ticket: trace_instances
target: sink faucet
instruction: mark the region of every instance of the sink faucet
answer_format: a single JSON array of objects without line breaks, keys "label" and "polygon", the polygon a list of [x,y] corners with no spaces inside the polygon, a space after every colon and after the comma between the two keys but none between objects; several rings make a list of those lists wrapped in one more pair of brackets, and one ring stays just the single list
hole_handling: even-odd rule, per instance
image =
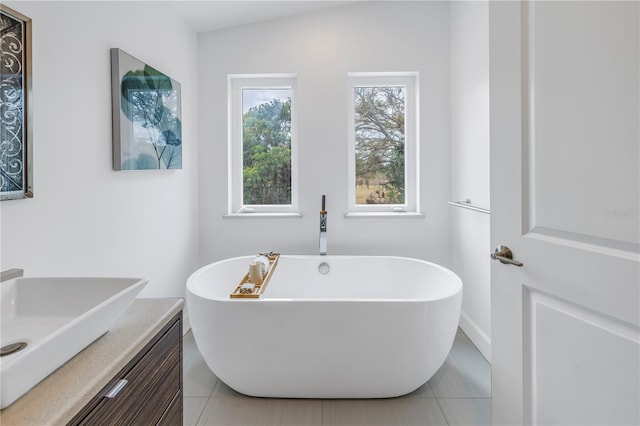
[{"label": "sink faucet", "polygon": [[319,245],[320,255],[327,255],[327,235],[326,237],[327,229],[327,212],[325,209],[325,199],[326,199],[325,195],[322,195],[322,207],[320,213],[320,226],[319,241]]}]

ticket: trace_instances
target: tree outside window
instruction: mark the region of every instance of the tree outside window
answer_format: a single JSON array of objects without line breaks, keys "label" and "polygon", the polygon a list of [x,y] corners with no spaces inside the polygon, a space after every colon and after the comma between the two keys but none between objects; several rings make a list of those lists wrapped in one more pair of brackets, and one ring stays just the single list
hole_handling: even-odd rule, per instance
[{"label": "tree outside window", "polygon": [[291,203],[291,89],[243,89],[243,112],[242,128],[243,158],[243,204],[248,205],[287,205]]},{"label": "tree outside window", "polygon": [[381,72],[379,73],[348,73],[348,166],[348,215],[371,214],[403,213],[420,216],[418,191],[419,175],[418,98],[418,72]]},{"label": "tree outside window", "polygon": [[355,139],[356,204],[405,204],[405,88],[401,86],[376,86],[374,87],[354,87]]}]

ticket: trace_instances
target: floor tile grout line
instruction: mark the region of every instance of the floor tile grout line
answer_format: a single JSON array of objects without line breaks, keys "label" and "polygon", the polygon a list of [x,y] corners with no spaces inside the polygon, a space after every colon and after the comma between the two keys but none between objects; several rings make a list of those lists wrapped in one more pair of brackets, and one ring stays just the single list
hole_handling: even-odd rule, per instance
[{"label": "floor tile grout line", "polygon": [[[440,403],[440,399],[447,400],[491,400],[491,398],[483,397],[439,397],[426,397],[424,398],[435,399],[438,407],[447,425],[450,425],[449,420],[445,412]],[[212,398],[215,399],[212,392],[211,396],[207,398],[207,402],[198,414],[197,419],[195,424],[198,425],[201,419],[203,414],[206,410],[207,405],[210,403]],[[321,424],[325,426],[325,403],[328,401],[324,399],[319,399],[321,412]],[[199,397],[191,397],[194,398],[201,398]],[[397,398],[390,398],[391,400]],[[215,401],[212,402],[215,404]]]},{"label": "floor tile grout line", "polygon": [[460,400],[490,400],[493,398],[489,397],[436,397],[436,399],[441,399]]},{"label": "floor tile grout line", "polygon": [[[198,415],[196,417],[195,423],[193,423],[194,426],[198,426],[198,424],[202,416],[209,401],[209,398],[203,397],[183,397],[183,408],[184,406],[184,400],[187,399],[204,399],[206,398],[207,400],[203,406],[199,411]],[[183,409],[183,411],[183,423],[184,421],[184,416],[185,414]]]},{"label": "floor tile grout line", "polygon": [[208,398],[206,403],[205,403],[200,411],[200,412],[196,420],[195,425],[197,426],[199,423],[206,408],[207,404],[208,404],[210,399]]},{"label": "floor tile grout line", "polygon": [[450,424],[445,412],[440,404],[438,397],[435,398],[436,402],[436,403],[447,425],[449,426]]}]

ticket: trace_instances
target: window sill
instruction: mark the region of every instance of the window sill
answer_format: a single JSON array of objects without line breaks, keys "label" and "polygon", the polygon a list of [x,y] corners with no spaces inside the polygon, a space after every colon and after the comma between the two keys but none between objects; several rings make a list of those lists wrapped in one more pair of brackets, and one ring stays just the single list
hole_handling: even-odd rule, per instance
[{"label": "window sill", "polygon": [[256,218],[301,218],[302,214],[298,212],[292,212],[288,213],[282,212],[273,213],[255,212],[249,213],[235,213],[222,215],[224,219],[233,219]]},{"label": "window sill", "polygon": [[426,214],[415,212],[349,212],[344,214],[344,218],[424,218]]}]

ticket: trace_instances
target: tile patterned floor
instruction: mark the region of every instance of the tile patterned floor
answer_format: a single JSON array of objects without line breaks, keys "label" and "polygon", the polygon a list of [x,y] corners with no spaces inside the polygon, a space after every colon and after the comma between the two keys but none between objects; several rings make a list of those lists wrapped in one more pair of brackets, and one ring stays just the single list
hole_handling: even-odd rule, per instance
[{"label": "tile patterned floor", "polygon": [[490,365],[462,331],[458,331],[452,351],[442,367],[428,382],[411,394],[398,398],[367,400],[328,400],[252,398],[235,392],[218,379],[207,367],[198,350],[191,332],[184,337],[184,426],[252,426],[256,425],[273,426],[424,426],[440,425],[461,426],[482,426],[491,424],[491,404]]}]

